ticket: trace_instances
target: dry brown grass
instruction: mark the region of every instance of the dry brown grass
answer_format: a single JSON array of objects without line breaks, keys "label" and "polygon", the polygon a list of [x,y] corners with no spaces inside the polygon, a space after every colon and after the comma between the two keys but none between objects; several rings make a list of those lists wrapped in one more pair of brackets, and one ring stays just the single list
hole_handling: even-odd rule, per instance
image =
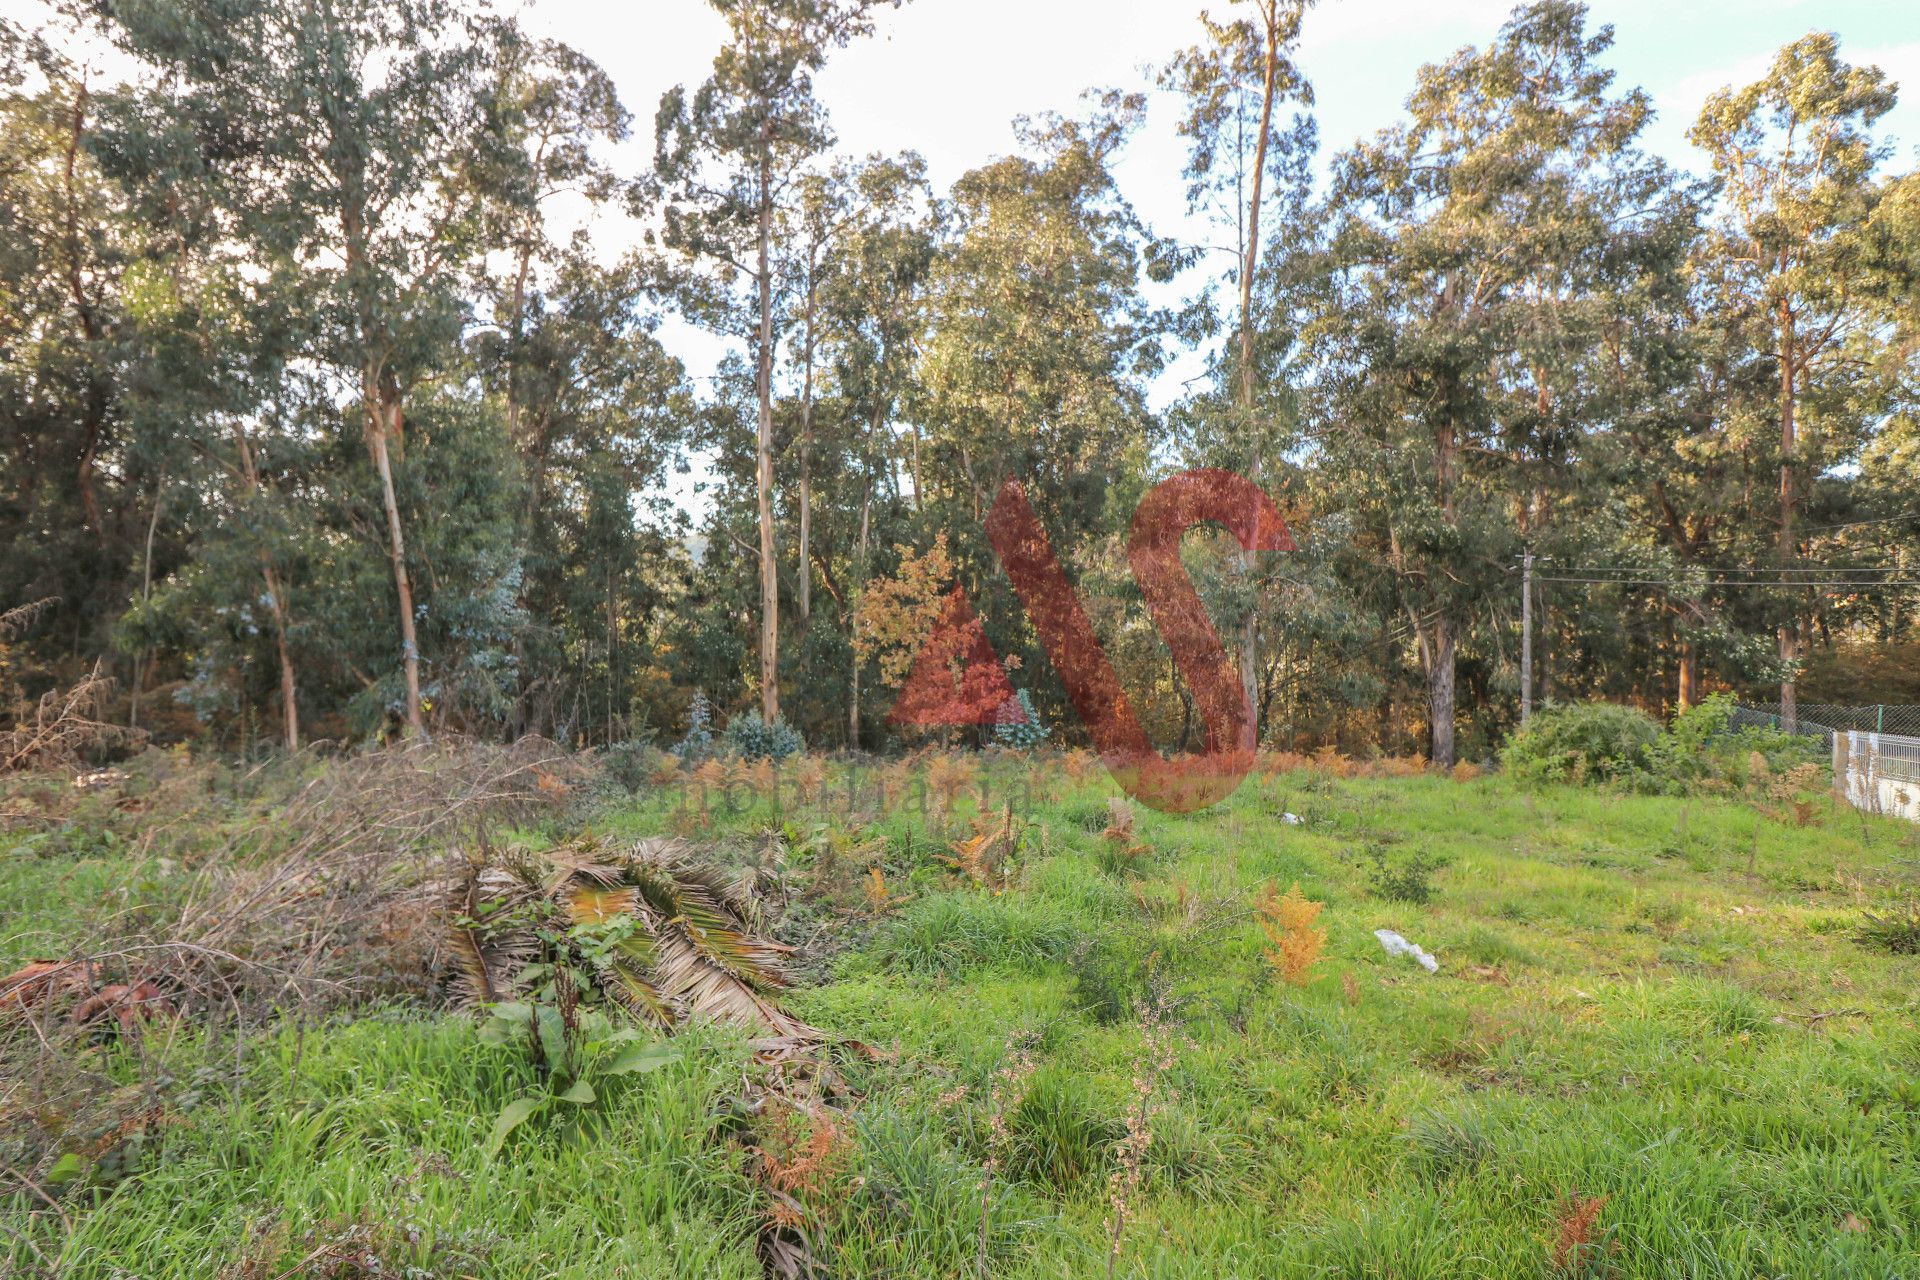
[{"label": "dry brown grass", "polygon": [[1607,1236],[1599,1227],[1599,1219],[1610,1197],[1606,1195],[1584,1196],[1575,1190],[1562,1201],[1557,1211],[1550,1259],[1552,1270],[1559,1275],[1585,1278],[1602,1275],[1609,1250]]},{"label": "dry brown grass", "polygon": [[229,1036],[238,1048],[264,1023],[397,998],[437,1001],[447,996],[441,908],[462,860],[449,851],[457,842],[487,843],[490,828],[557,812],[584,779],[584,767],[552,744],[534,739],[507,747],[425,740],[333,760],[305,752],[237,776],[189,767],[124,817],[155,861],[173,868],[139,914],[102,909],[95,924],[76,917],[71,938],[1,984],[11,991],[0,1012],[0,1108],[11,1134],[33,1147],[35,1116],[60,1115],[67,1136],[116,1133],[159,1106],[157,1088],[127,1091],[102,1073],[94,1046],[100,1034],[116,1034],[138,1058],[159,1064],[179,1034]]}]

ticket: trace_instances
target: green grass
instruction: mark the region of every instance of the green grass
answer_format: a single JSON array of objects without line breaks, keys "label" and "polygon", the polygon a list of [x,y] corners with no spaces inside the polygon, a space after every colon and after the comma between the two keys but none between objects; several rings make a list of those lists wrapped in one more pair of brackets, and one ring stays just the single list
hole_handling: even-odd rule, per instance
[{"label": "green grass", "polygon": [[[982,1165],[999,1160],[986,1236],[989,1275],[1022,1278],[1105,1275],[1109,1188],[1143,1040],[1128,1004],[1161,983],[1175,1000],[1178,1048],[1117,1273],[1135,1277],[1538,1277],[1548,1274],[1557,1210],[1571,1194],[1608,1197],[1600,1218],[1615,1244],[1592,1273],[1623,1277],[1911,1277],[1920,1273],[1920,958],[1865,947],[1852,935],[1862,913],[1896,899],[1917,850],[1912,828],[1821,806],[1812,826],[1781,825],[1732,800],[1650,798],[1437,777],[1359,780],[1302,772],[1251,781],[1223,807],[1196,815],[1140,814],[1136,836],[1152,848],[1132,870],[1102,868],[1106,780],[1066,786],[1039,805],[1011,886],[999,894],[953,883],[919,814],[888,811],[839,851],[878,862],[903,904],[874,919],[850,897],[799,908],[845,943],[789,1003],[812,1023],[884,1051],[845,1070],[853,1096],[845,1169],[809,1206],[814,1246],[833,1276],[970,1276],[980,1241]],[[497,1111],[532,1081],[524,1053],[481,1045],[466,1019],[397,1011],[254,1042],[238,1089],[214,1084],[165,1128],[136,1175],[68,1192],[69,1236],[16,1196],[11,1221],[58,1254],[63,1277],[211,1277],[249,1250],[269,1278],[356,1224],[419,1274],[506,1276],[758,1276],[753,1235],[768,1207],[728,1126],[750,1058],[727,1036],[694,1036],[684,1059],[605,1098],[596,1130],[573,1140],[534,1124],[490,1161],[481,1150]],[[135,909],[116,888],[142,861],[134,849],[96,838],[0,853],[0,956],[44,953],[63,916]],[[1251,903],[1262,884],[1295,882],[1326,906],[1327,951],[1311,984],[1296,990],[1269,976]],[[997,1140],[986,1101],[1012,1038],[1030,1035],[1039,1066]],[[1427,905],[1382,899],[1372,888],[1373,852],[1435,861]],[[670,800],[643,796],[595,825],[626,836],[683,826]],[[1374,929],[1396,928],[1440,958],[1435,977],[1379,950]],[[767,806],[716,818],[703,829],[744,840],[775,816]],[[779,816],[802,833],[832,820],[788,809]],[[797,854],[794,884],[803,897],[818,854]]]}]

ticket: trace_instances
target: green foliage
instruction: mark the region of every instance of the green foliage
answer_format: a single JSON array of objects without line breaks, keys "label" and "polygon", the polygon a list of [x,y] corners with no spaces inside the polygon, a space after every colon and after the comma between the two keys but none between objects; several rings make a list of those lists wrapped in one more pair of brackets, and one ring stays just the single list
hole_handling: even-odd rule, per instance
[{"label": "green foliage", "polygon": [[1041,723],[1030,694],[1025,688],[1016,689],[1015,696],[1000,708],[994,729],[994,739],[999,745],[1020,751],[1031,751],[1045,744],[1050,738],[1049,730]]},{"label": "green foliage", "polygon": [[1124,1125],[1098,1099],[1084,1077],[1058,1069],[1042,1070],[1032,1081],[1011,1121],[1012,1141],[1008,1162],[1011,1173],[1041,1181],[1057,1192],[1068,1192],[1106,1167],[1112,1145],[1124,1135]]},{"label": "green foliage", "polygon": [[749,711],[730,720],[720,739],[719,748],[722,753],[744,759],[781,761],[804,750],[806,745],[799,732],[777,717],[772,723],[765,722],[758,711]]},{"label": "green foliage", "polygon": [[876,944],[879,957],[908,971],[926,974],[959,974],[975,968],[1033,969],[1068,957],[1077,937],[1072,925],[1031,904],[970,893],[940,893],[911,903]]},{"label": "green foliage", "polygon": [[649,739],[642,738],[613,744],[599,754],[599,762],[604,772],[631,795],[636,793],[651,779],[659,753]]},{"label": "green foliage", "polygon": [[1510,739],[1502,754],[1503,765],[1518,778],[1536,782],[1613,783],[1633,785],[1648,776],[1654,748],[1663,735],[1660,724],[1642,710],[1608,703],[1556,705],[1542,709]]},{"label": "green foliage", "polygon": [[1759,726],[1730,729],[1736,703],[1721,693],[1678,715],[1664,732],[1655,720],[1636,709],[1607,704],[1579,704],[1546,708],[1510,739],[1501,758],[1515,776],[1527,781],[1604,785],[1652,793],[1683,794],[1699,790],[1726,789],[1764,791],[1797,769],[1825,765],[1827,758],[1820,738]]},{"label": "green foliage", "polygon": [[[486,1044],[529,1047],[544,1079],[544,1087],[509,1101],[495,1119],[484,1148],[489,1156],[496,1154],[516,1129],[543,1116],[559,1115],[563,1122],[563,1131],[577,1139],[589,1136],[591,1119],[618,1077],[648,1073],[677,1061],[681,1055],[675,1047],[657,1041],[657,1035],[630,1027],[616,1027],[602,1010],[576,1007],[551,999],[530,1001],[493,1004],[481,1037]],[[541,989],[551,994],[551,985]]]},{"label": "green foliage", "polygon": [[[1021,876],[1001,893],[944,891],[921,842],[895,844],[886,871],[921,895],[884,918],[812,914],[817,857],[793,861],[764,901],[802,910],[772,929],[802,946],[801,981],[781,994],[812,1025],[881,1052],[833,1054],[833,1072],[860,1096],[835,1123],[854,1138],[842,1194],[805,1204],[814,1250],[849,1271],[926,1280],[976,1273],[984,1212],[989,1273],[1025,1279],[1102,1270],[1107,1200],[1145,1043],[1133,1018],[1111,1016],[1134,991],[1134,956],[1171,983],[1173,1048],[1120,1262],[1181,1277],[1345,1273],[1539,1280],[1569,1205],[1606,1201],[1564,1252],[1578,1266],[1653,1276],[1710,1255],[1731,1275],[1900,1275],[1911,1250],[1883,1208],[1920,1197],[1905,1141],[1920,1098],[1897,1068],[1920,1047],[1904,1014],[1913,958],[1855,943],[1855,887],[1904,875],[1905,825],[1872,815],[1814,826],[1770,825],[1749,876],[1754,811],[1737,798],[1535,790],[1496,775],[1465,787],[1447,776],[1345,777],[1309,768],[1207,814],[1155,818],[1170,854],[1123,889],[1095,871],[1069,812],[1103,805],[1107,781],[1050,779],[1029,817],[1044,832]],[[479,1031],[471,1017],[394,1009],[249,1034],[242,1086],[230,1046],[169,1029],[166,1069],[217,1104],[192,1106],[157,1081],[167,1118],[128,1177],[91,1158],[14,1162],[63,1203],[66,1227],[27,1188],[0,1195],[18,1236],[0,1236],[0,1266],[29,1271],[38,1248],[77,1280],[105,1280],[131,1256],[153,1280],[201,1278],[212,1251],[279,1275],[329,1241],[361,1242],[394,1273],[476,1256],[500,1279],[590,1280],[610,1267],[645,1280],[751,1280],[769,1196],[733,1125],[770,1075],[747,1036],[697,1022],[652,1069],[609,1075],[623,1053],[669,1048],[650,1038],[592,1048],[610,1034],[583,999],[569,1036],[563,991],[640,939],[630,928],[543,917],[570,975],[538,967]],[[155,797],[137,814],[104,802],[74,820],[131,838],[73,841],[71,856],[31,857],[0,833],[0,891],[20,907],[1,946],[14,964],[192,895],[197,873],[156,866]],[[1388,824],[1431,858],[1462,869],[1421,913],[1416,939],[1450,961],[1431,979],[1381,955],[1366,933],[1401,908],[1369,899],[1369,863],[1350,850]],[[1244,902],[1276,876],[1324,889],[1333,980],[1304,990],[1248,982],[1261,942]],[[990,1102],[1012,1027],[1035,1026],[1034,1071],[997,1132]],[[594,821],[641,833],[675,824],[673,804],[645,790]],[[703,841],[758,848],[765,817],[714,813]],[[1282,1141],[1288,1178],[1322,1188],[1314,1199],[1267,1202]],[[1277,801],[1311,780],[1314,825],[1284,826]],[[138,1071],[106,1026],[86,1069]],[[1846,1001],[1803,1004],[1793,994],[1842,980]],[[0,1159],[13,1152],[25,1113],[0,1117]],[[16,1022],[0,1053],[35,1052],[32,1030]],[[864,838],[824,807],[817,820],[844,840]],[[530,892],[551,883],[551,866],[532,867]],[[1767,972],[1743,972],[1740,957],[1765,954]],[[1579,1016],[1540,1017],[1543,998]],[[661,921],[689,907],[660,899]]]},{"label": "green foliage", "polygon": [[1498,1150],[1500,1144],[1496,1130],[1479,1108],[1461,1107],[1448,1110],[1424,1110],[1415,1115],[1408,1124],[1406,1138],[1422,1171],[1426,1176],[1442,1181],[1472,1173]]},{"label": "green foliage", "polygon": [[1864,912],[1855,937],[1861,944],[1896,955],[1911,956],[1920,955],[1920,897],[1910,896],[1903,901],[1877,912]]},{"label": "green foliage", "polygon": [[1418,850],[1403,857],[1391,857],[1384,846],[1374,845],[1368,852],[1371,869],[1368,874],[1369,885],[1374,893],[1385,900],[1423,906],[1431,902],[1434,892],[1431,882],[1431,874],[1440,867],[1441,863]]},{"label": "green foliage", "polygon": [[1116,1025],[1130,1019],[1145,988],[1144,966],[1128,946],[1110,939],[1084,941],[1074,947],[1068,959],[1067,969],[1071,979],[1070,997],[1075,1007],[1098,1025]]}]

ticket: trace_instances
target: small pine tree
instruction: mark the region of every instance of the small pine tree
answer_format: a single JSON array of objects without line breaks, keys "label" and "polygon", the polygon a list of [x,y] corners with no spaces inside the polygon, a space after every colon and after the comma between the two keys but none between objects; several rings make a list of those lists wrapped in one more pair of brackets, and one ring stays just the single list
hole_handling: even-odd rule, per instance
[{"label": "small pine tree", "polygon": [[1001,746],[1017,750],[1030,751],[1046,743],[1050,734],[1040,721],[1028,690],[1019,689],[998,708],[994,733],[995,741]]},{"label": "small pine tree", "polygon": [[711,754],[713,748],[712,717],[711,705],[703,690],[695,690],[688,708],[688,729],[684,738],[671,749],[673,754],[687,761],[698,761]]}]

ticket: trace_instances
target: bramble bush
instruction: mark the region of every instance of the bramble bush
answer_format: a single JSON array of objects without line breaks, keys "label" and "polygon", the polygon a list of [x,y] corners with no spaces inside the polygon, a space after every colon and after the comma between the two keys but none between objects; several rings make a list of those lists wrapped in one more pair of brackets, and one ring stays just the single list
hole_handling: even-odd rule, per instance
[{"label": "bramble bush", "polygon": [[1730,728],[1736,703],[1725,694],[1712,696],[1678,715],[1668,729],[1637,708],[1605,703],[1558,705],[1543,709],[1510,739],[1501,756],[1505,768],[1522,781],[1609,785],[1650,794],[1685,794],[1697,791],[1738,791],[1759,788],[1826,760],[1820,738],[1761,727]]},{"label": "bramble bush", "polygon": [[1537,713],[1509,742],[1501,755],[1506,769],[1518,778],[1533,782],[1618,783],[1633,785],[1649,775],[1655,747],[1664,734],[1658,722],[1641,710],[1616,704],[1590,703],[1550,706]]}]

